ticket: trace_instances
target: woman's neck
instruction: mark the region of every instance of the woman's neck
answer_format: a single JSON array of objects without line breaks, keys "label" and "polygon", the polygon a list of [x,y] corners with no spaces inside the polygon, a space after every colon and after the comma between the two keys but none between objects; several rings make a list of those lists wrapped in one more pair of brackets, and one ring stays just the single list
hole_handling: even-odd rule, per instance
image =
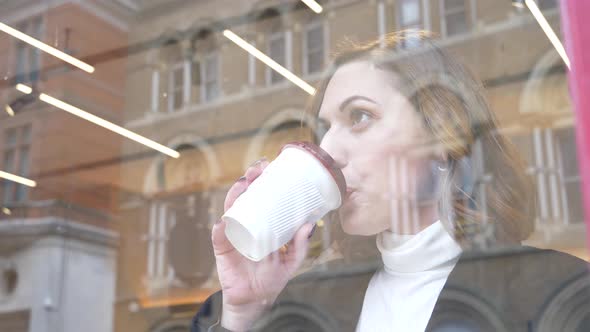
[{"label": "woman's neck", "polygon": [[431,225],[435,222],[440,219],[438,205],[438,203],[429,203],[421,206],[417,207],[415,213],[408,213],[404,215],[403,213],[398,213],[398,218],[391,218],[392,224],[388,231],[402,235],[408,235],[417,234]]}]

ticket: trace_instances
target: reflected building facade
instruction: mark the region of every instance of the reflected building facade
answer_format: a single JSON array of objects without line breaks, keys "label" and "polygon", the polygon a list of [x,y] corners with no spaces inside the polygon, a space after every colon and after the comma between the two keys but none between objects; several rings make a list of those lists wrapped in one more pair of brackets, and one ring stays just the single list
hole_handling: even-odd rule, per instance
[{"label": "reflected building facade", "polygon": [[[1,1],[0,21],[65,53],[92,63],[96,68],[95,74],[90,75],[4,32],[0,33],[0,76],[2,111],[0,118],[0,166],[2,170],[36,180],[37,186],[33,188],[2,179],[0,185],[1,202],[0,227],[0,331],[80,331],[110,331],[113,327],[118,236],[113,223],[117,222],[114,212],[119,176],[117,167],[94,167],[97,162],[116,159],[121,149],[120,138],[99,127],[40,101],[37,96],[43,92],[116,123],[121,122],[123,113],[126,59],[111,59],[103,52],[127,46],[128,10],[120,3],[79,2],[75,1]],[[32,94],[25,94],[14,88],[17,83],[33,88]]]},{"label": "reflected building facade", "polygon": [[[141,319],[143,328],[165,332],[172,326],[185,326],[192,312],[217,286],[208,231],[222,213],[224,194],[246,167],[261,156],[273,158],[283,143],[321,135],[322,130],[305,111],[309,95],[223,36],[223,29],[229,29],[312,85],[319,81],[330,56],[346,38],[361,43],[375,39],[391,30],[418,29],[433,31],[439,36],[441,45],[467,63],[484,83],[491,106],[500,122],[502,132],[510,137],[526,160],[529,174],[535,181],[537,193],[536,230],[527,244],[558,249],[587,259],[580,192],[580,180],[576,167],[573,116],[568,96],[565,65],[528,11],[514,7],[510,1],[442,1],[438,0],[358,1],[321,1],[325,11],[317,15],[299,1],[203,1],[166,6],[143,0],[143,17],[130,32],[132,43],[151,43],[147,50],[129,56],[126,120],[127,126],[182,152],[179,161],[156,156],[123,164],[123,183],[136,195],[123,202],[122,214],[135,221],[132,238],[124,232],[134,248],[121,254],[133,257],[134,263],[119,270],[130,281],[121,289],[139,295],[131,302],[135,313],[126,313],[127,306],[121,305],[118,326],[122,330]],[[337,225],[327,223],[315,237],[306,267],[341,256],[365,258],[376,253],[372,239],[346,240]],[[557,1],[539,1],[538,5],[554,28],[559,29],[559,5]],[[314,317],[314,313],[296,315],[307,310],[294,306],[268,325],[283,326],[291,316],[294,322],[304,316]],[[487,173],[483,156],[477,185],[483,193],[487,182],[494,180]],[[400,46],[400,52],[419,50],[421,45],[409,37]],[[460,294],[449,300],[463,303],[458,308],[482,306]],[[329,325],[310,317],[309,322],[330,331]],[[137,153],[129,143],[124,153]]]},{"label": "reflected building facade", "polygon": [[[3,101],[18,113],[14,116],[0,115],[2,169],[38,179],[39,189],[28,189],[5,181],[1,189],[3,206],[11,213],[2,215],[0,254],[7,292],[0,294],[0,331],[5,322],[25,331],[79,330],[83,320],[100,331],[186,331],[192,316],[207,297],[219,288],[210,240],[210,228],[221,215],[226,191],[250,164],[264,155],[272,160],[285,142],[320,138],[324,130],[306,110],[310,95],[226,38],[222,31],[229,29],[311,85],[319,83],[330,58],[345,40],[364,43],[392,31],[415,29],[433,31],[442,46],[466,63],[483,82],[488,99],[502,130],[518,148],[536,185],[536,230],[526,244],[564,251],[588,260],[576,154],[574,119],[567,87],[567,68],[528,10],[514,6],[510,0],[319,0],[324,10],[318,15],[298,0],[207,0],[191,1],[121,0],[117,1],[54,1],[51,6],[36,2],[4,1],[2,20],[98,67],[95,75],[85,75],[32,48],[20,44],[6,34],[0,36],[2,46]],[[352,238],[344,235],[338,224],[325,219],[312,238],[310,253],[301,271],[324,280],[304,279],[298,286],[302,298],[314,296],[324,299],[325,310],[306,307],[303,302],[282,306],[261,322],[260,330],[275,331],[294,324],[311,331],[353,330],[356,323],[346,311],[346,301],[361,300],[365,289],[333,297],[328,280],[350,277],[350,290],[363,283],[380,264],[373,238]],[[35,91],[50,93],[180,152],[180,159],[170,158],[53,109],[13,89],[15,83],[31,84]],[[529,324],[540,331],[577,330],[590,320],[580,304],[590,286],[574,279],[559,292],[547,289],[547,304]],[[457,309],[440,315],[439,331],[468,314],[484,330],[511,330],[491,304],[459,284],[440,299]],[[557,0],[537,0],[540,9],[557,32],[561,23]],[[486,170],[485,151],[478,151],[476,189],[485,194],[486,184],[494,180]],[[421,44],[410,35],[399,45],[399,52],[419,52]],[[331,270],[329,261],[344,258],[347,267]],[[76,309],[91,308],[85,316]],[[564,314],[574,312],[576,317],[566,319]]]}]

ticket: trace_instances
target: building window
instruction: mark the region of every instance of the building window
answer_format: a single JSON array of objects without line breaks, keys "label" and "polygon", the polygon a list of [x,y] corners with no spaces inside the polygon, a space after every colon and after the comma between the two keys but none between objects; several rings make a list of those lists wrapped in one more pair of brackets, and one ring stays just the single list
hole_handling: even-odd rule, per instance
[{"label": "building window", "polygon": [[201,64],[201,84],[202,90],[201,94],[202,96],[201,100],[204,102],[208,102],[213,100],[217,98],[220,94],[220,83],[219,85],[220,77],[220,71],[219,56],[216,54],[211,54],[204,57],[200,64]]},{"label": "building window", "polygon": [[442,27],[441,26],[442,35],[448,37],[462,34],[468,31],[466,0],[440,0],[441,19]]},{"label": "building window", "polygon": [[[256,85],[257,75],[257,70],[256,61],[257,61],[256,57],[249,53],[248,56],[248,84],[252,86]],[[256,41],[254,40],[250,40],[249,42],[252,46],[256,47]]]},{"label": "building window", "polygon": [[[290,69],[288,58],[289,39],[289,33],[280,31],[282,32],[273,33],[269,36],[268,47],[268,56],[285,68]],[[267,83],[270,85],[282,82],[285,78],[277,72],[273,70],[269,67],[267,67]]]},{"label": "building window", "polygon": [[559,173],[562,190],[562,197],[564,208],[564,216],[567,223],[584,223],[584,213],[580,190],[581,186],[581,178],[579,174],[577,158],[575,132],[574,128],[566,128],[564,129],[557,129],[554,131]]},{"label": "building window", "polygon": [[424,29],[424,15],[420,0],[402,0],[398,2],[397,14],[398,13],[399,30],[407,30],[407,32],[404,40],[402,40],[401,45],[404,48],[412,48],[420,45],[420,39],[413,35],[415,31]]},{"label": "building window", "polygon": [[[16,52],[15,56],[16,60],[16,83],[25,83],[38,81],[40,68],[41,54],[39,49],[29,45],[19,40],[20,41],[16,41]],[[38,17],[16,25],[18,30],[39,40],[42,39],[42,17]]]},{"label": "building window", "polygon": [[303,68],[305,74],[310,74],[319,72],[324,68],[326,54],[325,39],[325,33],[324,24],[321,22],[315,22],[310,24],[305,28],[304,35],[304,41],[303,45],[304,55],[303,59],[304,63]]},{"label": "building window", "polygon": [[[31,125],[30,124],[19,127],[12,128],[5,130],[3,160],[2,169],[7,172],[27,177],[29,172],[31,135]],[[2,200],[4,205],[26,201],[28,192],[26,186],[7,180],[3,180],[2,193]]]},{"label": "building window", "polygon": [[185,90],[184,85],[189,83],[185,82],[184,67],[184,63],[181,62],[173,66],[172,67],[169,72],[168,89],[168,108],[169,112],[174,112],[179,110],[183,107],[184,95]]},{"label": "building window", "polygon": [[537,3],[539,8],[542,10],[546,10],[553,9],[557,7],[557,1],[555,0],[536,0]]},{"label": "building window", "polygon": [[527,171],[536,185],[537,217],[540,224],[558,223],[563,224],[577,224],[584,222],[583,213],[583,206],[580,193],[581,183],[578,167],[576,149],[575,132],[573,128],[534,128],[532,134],[511,135],[511,140],[517,148],[522,158],[528,166]]}]

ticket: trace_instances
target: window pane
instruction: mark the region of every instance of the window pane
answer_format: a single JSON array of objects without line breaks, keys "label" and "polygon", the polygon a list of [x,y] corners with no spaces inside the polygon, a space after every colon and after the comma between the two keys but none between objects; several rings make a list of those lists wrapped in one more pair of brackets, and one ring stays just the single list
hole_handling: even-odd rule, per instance
[{"label": "window pane", "polygon": [[18,139],[18,132],[17,128],[11,128],[7,130],[6,129],[5,138],[5,142],[6,146],[15,146]]},{"label": "window pane", "polygon": [[205,80],[208,81],[217,80],[218,72],[218,65],[217,56],[210,56],[206,61],[206,67],[205,76],[206,76]]},{"label": "window pane", "polygon": [[463,33],[468,31],[467,21],[466,20],[466,16],[464,12],[459,12],[454,14],[450,14],[446,17],[447,35],[451,36]]},{"label": "window pane", "polygon": [[[284,34],[277,36],[271,36],[269,44],[269,56],[275,61],[283,66],[286,66],[286,54],[285,43],[286,43]],[[284,80],[284,77],[273,70],[269,68],[270,72],[271,83],[275,83]]]},{"label": "window pane", "polygon": [[566,196],[569,219],[570,223],[584,223],[584,209],[581,194],[580,186],[580,182],[577,181],[575,182],[565,184]]},{"label": "window pane", "polygon": [[31,140],[31,125],[29,124],[24,126],[23,125],[21,132],[21,143],[29,143]]},{"label": "window pane", "polygon": [[323,49],[324,47],[324,35],[323,26],[319,25],[307,31],[307,46],[308,50],[312,50]]},{"label": "window pane", "polygon": [[510,140],[515,146],[521,159],[525,162],[527,166],[533,166],[535,163],[533,147],[532,139],[532,135],[524,134],[512,136],[511,135]]},{"label": "window pane", "polygon": [[555,130],[556,143],[558,144],[559,152],[563,169],[563,174],[565,177],[576,176],[578,175],[578,166],[575,133],[573,128],[568,129]]},{"label": "window pane", "polygon": [[208,82],[205,86],[205,90],[206,98],[204,98],[208,101],[210,101],[214,99],[218,96],[219,92],[217,81],[211,81],[213,82]]},{"label": "window pane", "polygon": [[7,205],[13,202],[14,189],[15,183],[7,180],[2,179],[1,181],[3,185],[2,187],[3,191],[3,205]]},{"label": "window pane", "polygon": [[271,83],[276,83],[284,80],[285,79],[282,75],[277,72],[273,70],[271,70]]},{"label": "window pane", "polygon": [[24,185],[20,184],[16,184],[16,187],[15,202],[22,202],[26,201],[28,192],[28,187]]},{"label": "window pane", "polygon": [[21,83],[26,81],[27,67],[26,69],[27,57],[27,47],[23,42],[18,42],[16,48],[16,83]]},{"label": "window pane", "polygon": [[218,96],[219,92],[219,87],[218,83],[219,77],[219,69],[218,56],[209,56],[204,62],[204,91],[204,95],[203,97],[204,101],[210,101],[214,99]]},{"label": "window pane", "polygon": [[30,159],[29,154],[29,147],[25,147],[20,149],[19,158],[19,167],[18,174],[22,176],[27,176],[29,171],[29,163]]},{"label": "window pane", "polygon": [[[30,163],[29,148],[25,147],[19,150],[19,161],[18,170],[17,174],[24,177],[27,177],[29,172],[29,161]],[[26,200],[27,195],[28,191],[27,186],[20,184],[15,184],[16,188],[16,192],[15,201],[20,202]]]},{"label": "window pane", "polygon": [[175,87],[175,89],[179,89],[178,88],[183,86],[184,78],[183,73],[184,71],[182,67],[180,67],[173,70],[173,74],[172,74],[174,78],[173,79]]},{"label": "window pane", "polygon": [[3,164],[2,166],[5,171],[10,172],[14,172],[15,168],[15,151],[11,149],[12,150],[7,150],[4,154]]},{"label": "window pane", "polygon": [[324,63],[324,33],[323,26],[320,25],[312,29],[307,31],[307,46],[307,73],[312,73],[321,71],[323,67]]},{"label": "window pane", "polygon": [[184,69],[182,65],[178,65],[169,72],[169,87],[168,98],[171,98],[169,102],[169,107],[171,111],[177,110],[182,107],[183,103],[184,89],[183,85],[184,83]]},{"label": "window pane", "polygon": [[36,48],[32,48],[29,53],[29,74],[30,80],[31,82],[35,82],[39,79],[40,75],[40,61],[41,57],[40,50]]},{"label": "window pane", "polygon": [[406,0],[402,2],[401,9],[401,25],[403,29],[408,25],[413,24],[420,21],[420,0]]},{"label": "window pane", "polygon": [[538,4],[539,8],[543,10],[556,8],[557,6],[557,1],[555,0],[538,0]]},{"label": "window pane", "polygon": [[285,62],[286,58],[285,53],[285,40],[284,36],[283,36],[271,39],[270,44],[270,56],[273,60],[282,65],[285,66]]},{"label": "window pane", "polygon": [[314,52],[309,54],[308,57],[307,63],[308,67],[308,73],[313,73],[322,71],[324,63],[324,54],[323,50],[319,50],[321,51]]},{"label": "window pane", "polygon": [[445,9],[448,10],[460,8],[464,8],[465,6],[465,0],[444,0]]},{"label": "window pane", "polygon": [[176,90],[173,95],[173,106],[175,110],[181,108],[183,104],[183,92],[180,88],[179,90]]}]

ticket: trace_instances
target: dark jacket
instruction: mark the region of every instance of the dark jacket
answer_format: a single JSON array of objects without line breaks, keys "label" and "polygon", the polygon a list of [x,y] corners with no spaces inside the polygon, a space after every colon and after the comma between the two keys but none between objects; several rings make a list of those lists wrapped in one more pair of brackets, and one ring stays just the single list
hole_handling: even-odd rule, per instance
[{"label": "dark jacket", "polygon": [[[570,331],[575,332],[590,331],[590,275],[588,263],[570,255],[551,250],[542,250],[529,247],[518,247],[508,249],[483,252],[464,252],[449,277],[439,296],[426,330],[431,331]],[[260,331],[354,331],[361,311],[364,295],[371,277],[381,265],[379,257],[369,262],[350,264],[339,261],[320,266],[292,280],[280,295],[270,312],[258,320],[253,330]],[[221,293],[217,292],[207,299],[193,319],[192,331],[207,331],[208,327],[218,321],[221,310]]]}]

